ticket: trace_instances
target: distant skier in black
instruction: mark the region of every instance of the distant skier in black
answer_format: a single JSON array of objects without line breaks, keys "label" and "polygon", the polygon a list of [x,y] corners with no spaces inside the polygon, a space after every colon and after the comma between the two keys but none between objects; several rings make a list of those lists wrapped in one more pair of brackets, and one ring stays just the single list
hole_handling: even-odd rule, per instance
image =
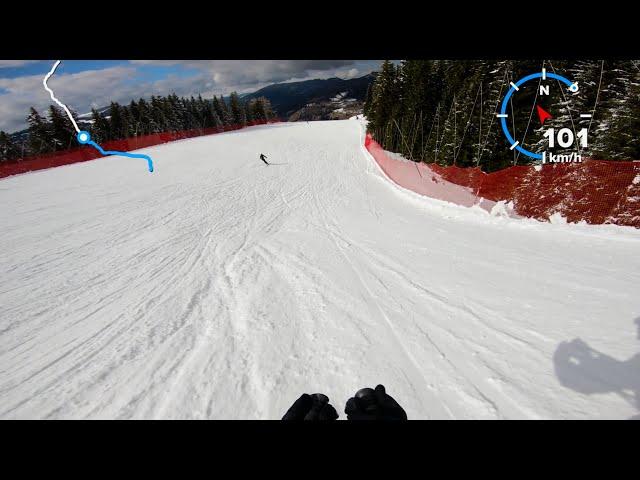
[{"label": "distant skier in black", "polygon": [[266,160],[267,157],[263,154],[261,152],[260,157],[260,158],[266,165],[270,165]]}]

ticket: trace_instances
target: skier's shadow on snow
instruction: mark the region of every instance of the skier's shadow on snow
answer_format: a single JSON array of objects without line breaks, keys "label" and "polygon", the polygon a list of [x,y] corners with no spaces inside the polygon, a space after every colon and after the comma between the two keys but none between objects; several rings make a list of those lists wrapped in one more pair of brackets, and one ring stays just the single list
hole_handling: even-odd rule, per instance
[{"label": "skier's shadow on snow", "polygon": [[[640,411],[640,352],[626,360],[620,361],[594,349],[581,339],[577,338],[568,342],[563,342],[557,347],[553,358],[556,375],[562,385],[583,394],[616,393],[633,405]],[[640,316],[635,321],[638,329],[637,338],[640,339]],[[631,419],[640,420],[640,414],[631,417]]]}]

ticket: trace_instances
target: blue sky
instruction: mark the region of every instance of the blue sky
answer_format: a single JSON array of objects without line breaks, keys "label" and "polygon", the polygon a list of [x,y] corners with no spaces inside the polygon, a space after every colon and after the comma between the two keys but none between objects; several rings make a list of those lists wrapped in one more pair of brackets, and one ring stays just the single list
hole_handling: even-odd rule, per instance
[{"label": "blue sky", "polygon": [[[103,107],[111,101],[128,102],[132,99],[174,93],[187,96],[201,94],[204,98],[222,94],[227,95],[234,90],[240,93],[251,92],[269,84],[318,78],[356,78],[379,68],[380,60],[200,60],[63,60],[49,84],[59,99],[78,113],[86,113],[93,107]],[[25,119],[31,106],[43,112],[51,102],[42,84],[42,80],[53,64],[54,60],[33,61],[9,60],[0,60],[0,130],[11,132],[26,127]]]}]

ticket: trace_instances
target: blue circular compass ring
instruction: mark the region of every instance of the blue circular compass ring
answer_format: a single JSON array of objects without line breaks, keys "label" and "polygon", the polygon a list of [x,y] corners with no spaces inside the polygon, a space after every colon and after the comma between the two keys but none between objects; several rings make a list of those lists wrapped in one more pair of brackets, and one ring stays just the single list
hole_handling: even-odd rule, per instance
[{"label": "blue circular compass ring", "polygon": [[502,129],[512,149],[515,149],[521,153],[533,159],[540,160],[543,158],[542,154],[531,152],[522,147],[512,136],[507,127],[506,116],[507,105],[514,92],[518,90],[521,85],[531,80],[544,77],[558,80],[564,83],[572,93],[577,91],[577,84],[560,75],[554,73],[542,72],[538,72],[524,77],[514,84],[512,83],[510,88],[503,99],[500,112]]}]

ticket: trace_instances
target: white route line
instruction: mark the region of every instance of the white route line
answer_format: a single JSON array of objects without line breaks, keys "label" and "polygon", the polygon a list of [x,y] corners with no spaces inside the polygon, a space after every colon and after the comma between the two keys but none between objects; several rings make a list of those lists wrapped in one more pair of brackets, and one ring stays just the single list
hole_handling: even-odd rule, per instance
[{"label": "white route line", "polygon": [[64,109],[75,129],[79,134],[80,130],[69,110],[66,105],[59,101],[54,95],[53,91],[48,87],[47,82],[49,78],[53,75],[56,69],[61,62],[61,60],[57,60],[47,75],[43,78],[43,84],[45,89],[50,95],[52,100],[56,102],[58,105]]}]

